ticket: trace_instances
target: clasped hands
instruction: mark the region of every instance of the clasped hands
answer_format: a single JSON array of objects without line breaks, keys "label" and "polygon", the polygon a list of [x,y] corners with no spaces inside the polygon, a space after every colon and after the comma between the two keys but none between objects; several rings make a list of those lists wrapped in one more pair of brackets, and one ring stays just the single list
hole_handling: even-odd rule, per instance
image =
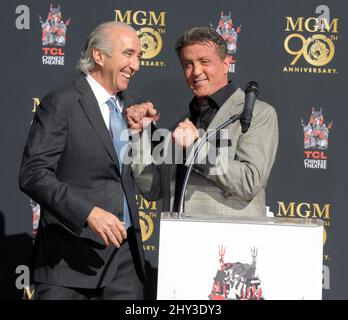
[{"label": "clasped hands", "polygon": [[[125,112],[128,126],[132,133],[139,133],[153,121],[159,121],[159,116],[156,110],[151,102],[146,102],[140,104],[134,105],[127,108]],[[172,133],[172,138],[175,143],[181,147],[186,148],[190,146],[199,136],[198,130],[195,126],[188,118],[183,121],[179,122],[176,128]]]}]

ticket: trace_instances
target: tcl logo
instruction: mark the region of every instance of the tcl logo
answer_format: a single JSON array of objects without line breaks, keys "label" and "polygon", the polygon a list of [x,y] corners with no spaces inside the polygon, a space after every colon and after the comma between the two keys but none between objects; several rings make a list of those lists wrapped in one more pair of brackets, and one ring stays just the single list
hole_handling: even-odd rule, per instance
[{"label": "tcl logo", "polygon": [[310,158],[313,159],[327,159],[327,157],[324,151],[315,151],[308,150],[304,151],[305,156],[308,160]]},{"label": "tcl logo", "polygon": [[58,48],[52,47],[54,48],[47,47],[43,47],[45,48],[42,48],[44,56],[45,55],[59,56],[63,56],[65,55],[62,49],[63,48]]}]

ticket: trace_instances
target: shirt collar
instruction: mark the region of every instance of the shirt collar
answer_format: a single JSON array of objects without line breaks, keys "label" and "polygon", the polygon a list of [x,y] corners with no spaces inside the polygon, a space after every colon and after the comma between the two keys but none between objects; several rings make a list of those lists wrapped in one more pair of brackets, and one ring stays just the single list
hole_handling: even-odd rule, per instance
[{"label": "shirt collar", "polygon": [[[90,74],[86,75],[86,79],[91,87],[92,90],[97,100],[99,107],[100,107],[103,105],[110,99],[111,95],[106,91],[104,87],[99,84]],[[122,100],[122,95],[121,93],[117,93],[115,98],[118,97],[118,99]],[[121,106],[123,105],[121,104],[120,104]]]},{"label": "shirt collar", "polygon": [[[209,95],[206,99],[206,105],[208,105],[213,108],[218,109],[223,105],[226,101],[236,90],[234,86],[230,80],[227,85],[223,87],[216,92],[210,96]],[[194,113],[199,110],[199,107],[197,97],[195,97],[191,100],[190,104],[189,109],[190,107],[191,114]]]},{"label": "shirt collar", "polygon": [[226,101],[236,90],[236,89],[230,80],[227,85],[219,90],[207,99],[209,100],[209,99],[213,100],[216,104],[219,109]]}]

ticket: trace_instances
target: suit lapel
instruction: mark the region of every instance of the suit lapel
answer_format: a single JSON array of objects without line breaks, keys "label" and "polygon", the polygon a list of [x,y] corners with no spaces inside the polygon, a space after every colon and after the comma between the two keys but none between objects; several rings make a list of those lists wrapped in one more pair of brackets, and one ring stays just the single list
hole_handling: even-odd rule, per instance
[{"label": "suit lapel", "polygon": [[82,95],[79,101],[85,113],[91,124],[95,130],[110,156],[115,163],[117,167],[118,172],[120,173],[119,163],[117,155],[113,145],[109,131],[108,131],[98,105],[98,103],[87,81],[83,75],[76,81],[76,90],[82,94]]},{"label": "suit lapel", "polygon": [[[130,211],[132,218],[133,225],[136,230],[139,230],[139,226],[138,209],[136,202],[134,199],[134,192],[135,194],[134,186],[131,175],[131,164],[124,164],[122,172],[122,182],[124,190],[128,203]],[[127,123],[125,115],[125,109],[137,103],[126,91],[120,93],[119,98],[121,98],[123,102],[123,115],[124,119]]]},{"label": "suit lapel", "polygon": [[243,91],[239,88],[226,100],[226,101],[220,108],[212,121],[209,126],[208,129],[215,129],[229,118],[235,114],[243,112],[242,111],[242,107],[244,104],[244,99],[245,95]]}]

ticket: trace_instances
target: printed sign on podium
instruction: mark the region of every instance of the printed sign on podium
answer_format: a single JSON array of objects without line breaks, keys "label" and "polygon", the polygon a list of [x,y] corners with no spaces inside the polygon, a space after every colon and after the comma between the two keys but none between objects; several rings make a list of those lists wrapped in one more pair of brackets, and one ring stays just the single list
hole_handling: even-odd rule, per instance
[{"label": "printed sign on podium", "polygon": [[180,215],[176,213],[162,213],[160,230],[157,299],[173,299],[184,300],[188,299],[213,300],[269,300],[322,299],[323,226],[322,220],[281,218],[240,219],[217,216],[209,216],[205,215],[192,217]]}]

